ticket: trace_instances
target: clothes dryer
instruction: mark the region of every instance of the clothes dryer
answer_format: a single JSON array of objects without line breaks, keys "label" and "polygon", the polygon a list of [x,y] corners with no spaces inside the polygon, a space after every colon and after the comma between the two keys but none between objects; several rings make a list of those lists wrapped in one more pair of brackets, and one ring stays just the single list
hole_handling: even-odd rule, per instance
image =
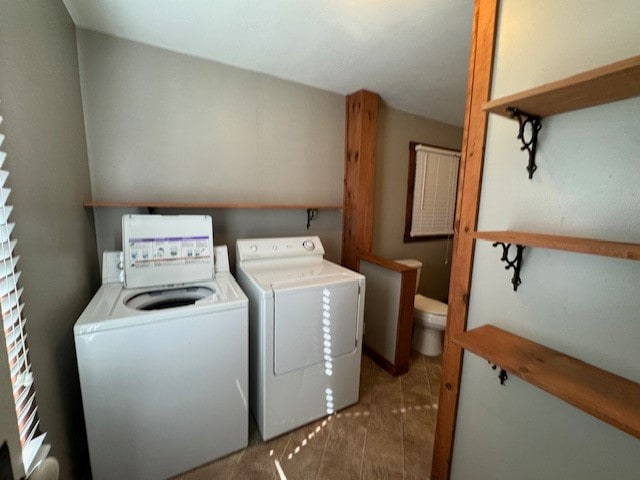
[{"label": "clothes dryer", "polygon": [[248,301],[230,273],[226,247],[214,247],[211,216],[138,216],[128,215],[123,218],[123,252],[105,252],[103,259],[103,284],[73,327],[93,480],[154,480],[170,477],[245,447],[248,439]]},{"label": "clothes dryer", "polygon": [[267,440],[352,404],[358,402],[365,286],[365,277],[324,259],[324,249],[319,237],[293,237],[289,238],[251,239],[238,240],[236,246],[237,261],[236,278],[249,298],[250,312],[250,405],[263,439]]}]

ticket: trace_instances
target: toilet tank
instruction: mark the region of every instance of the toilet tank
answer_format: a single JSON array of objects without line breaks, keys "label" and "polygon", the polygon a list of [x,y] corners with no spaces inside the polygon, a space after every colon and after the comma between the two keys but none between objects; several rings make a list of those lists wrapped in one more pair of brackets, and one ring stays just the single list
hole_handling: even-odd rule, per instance
[{"label": "toilet tank", "polygon": [[421,268],[423,264],[419,261],[415,259],[401,259],[394,262],[417,269],[415,292],[417,295],[418,291],[418,287],[420,282]]}]

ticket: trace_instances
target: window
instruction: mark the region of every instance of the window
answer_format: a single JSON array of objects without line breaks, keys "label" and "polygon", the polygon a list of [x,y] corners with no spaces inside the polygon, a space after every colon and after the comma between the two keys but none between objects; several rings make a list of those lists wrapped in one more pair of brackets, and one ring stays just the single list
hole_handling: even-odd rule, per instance
[{"label": "window", "polygon": [[[41,432],[36,400],[35,389],[26,340],[27,336],[24,326],[26,320],[23,316],[24,303],[20,302],[23,289],[18,286],[20,272],[15,269],[20,257],[12,255],[17,242],[10,237],[15,224],[8,222],[13,207],[6,203],[11,190],[5,186],[9,171],[0,170],[0,305],[9,364],[12,387],[25,472],[29,475],[39,461],[45,457],[49,447],[42,444],[46,435]],[[0,150],[0,169],[6,158],[6,153]],[[4,140],[4,135],[0,134],[0,148]],[[0,126],[3,119],[0,115]]]},{"label": "window", "polygon": [[408,183],[404,242],[424,240],[438,236],[448,236],[453,234],[453,226],[455,209],[458,172],[460,157],[460,152],[411,142],[410,146]]}]

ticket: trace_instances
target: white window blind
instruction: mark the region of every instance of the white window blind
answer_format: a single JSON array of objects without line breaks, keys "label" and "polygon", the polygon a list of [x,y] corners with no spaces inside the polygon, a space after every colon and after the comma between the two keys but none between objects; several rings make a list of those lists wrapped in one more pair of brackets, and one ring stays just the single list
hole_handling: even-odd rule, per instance
[{"label": "white window blind", "polygon": [[[5,170],[0,170],[0,304],[14,399],[23,460],[25,471],[28,475],[39,462],[47,455],[48,447],[43,444],[45,435],[40,430],[40,423],[35,395],[35,390],[29,357],[25,327],[26,320],[23,316],[24,303],[20,302],[23,289],[18,286],[20,272],[16,269],[19,258],[13,254],[17,241],[10,238],[15,225],[8,220],[13,207],[6,204],[11,190],[5,187],[9,172]],[[0,151],[0,169],[2,168],[7,155],[4,151]],[[4,135],[0,132],[0,149],[4,141]],[[0,127],[3,120],[0,115]]]},{"label": "white window blind", "polygon": [[453,234],[453,227],[455,208],[457,183],[460,154],[456,152],[420,145],[416,145],[416,165],[410,235],[413,237],[433,235],[444,235]]}]

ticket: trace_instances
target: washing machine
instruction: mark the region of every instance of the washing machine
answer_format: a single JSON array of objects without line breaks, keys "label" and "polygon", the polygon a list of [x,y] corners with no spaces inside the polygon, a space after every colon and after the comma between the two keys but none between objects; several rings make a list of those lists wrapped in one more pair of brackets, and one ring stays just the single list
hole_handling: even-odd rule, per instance
[{"label": "washing machine", "polygon": [[267,440],[343,408],[358,401],[365,287],[365,277],[324,259],[324,249],[319,237],[288,237],[290,238],[240,239],[236,245],[236,279],[249,298],[250,322],[250,406],[263,440]]},{"label": "washing machine", "polygon": [[230,273],[226,246],[213,248],[212,219],[208,216],[126,215],[123,219],[123,252],[105,252],[103,259],[103,284],[75,324],[74,333],[85,421],[93,480],[158,480],[170,477],[245,447],[248,439],[248,300]]}]

